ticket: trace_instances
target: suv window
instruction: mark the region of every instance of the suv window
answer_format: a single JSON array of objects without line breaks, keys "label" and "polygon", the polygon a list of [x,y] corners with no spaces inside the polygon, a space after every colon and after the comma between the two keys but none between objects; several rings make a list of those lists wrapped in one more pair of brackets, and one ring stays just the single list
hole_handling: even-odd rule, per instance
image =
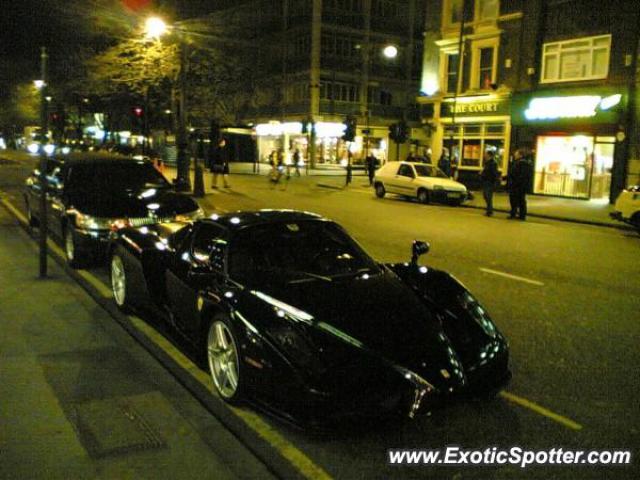
[{"label": "suv window", "polygon": [[415,175],[411,166],[406,164],[402,164],[399,168],[398,171],[398,175],[410,178],[415,178]]},{"label": "suv window", "polygon": [[224,272],[225,258],[227,247],[227,230],[223,227],[217,224],[211,223],[202,223],[195,233],[191,247],[191,257],[198,263],[204,265],[208,264],[216,270]]}]

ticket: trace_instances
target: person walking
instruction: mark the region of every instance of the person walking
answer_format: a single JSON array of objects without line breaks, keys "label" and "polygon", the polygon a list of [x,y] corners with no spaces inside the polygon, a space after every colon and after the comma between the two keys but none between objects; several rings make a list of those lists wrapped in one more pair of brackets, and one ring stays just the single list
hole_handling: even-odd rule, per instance
[{"label": "person walking", "polygon": [[293,155],[293,159],[295,170],[295,174],[298,178],[299,177],[301,176],[300,171],[300,152],[298,148],[296,148]]},{"label": "person walking", "polygon": [[369,182],[369,186],[373,186],[375,175],[377,159],[376,158],[373,154],[369,154],[366,159],[365,164],[367,171]]},{"label": "person walking", "polygon": [[514,154],[514,158],[509,167],[507,178],[507,188],[509,192],[509,197],[511,209],[510,214],[508,218],[513,219],[517,217],[521,220],[526,220],[527,209],[526,194],[529,188],[531,180],[531,166],[522,149],[518,149]]},{"label": "person walking", "polygon": [[485,215],[489,217],[493,215],[493,196],[496,185],[500,177],[499,176],[498,166],[495,158],[495,154],[491,149],[484,152],[484,160],[483,169],[480,174],[484,199],[486,204],[486,211]]},{"label": "person walking", "polygon": [[223,137],[219,142],[217,147],[213,153],[211,162],[212,182],[212,189],[218,189],[218,178],[220,174],[223,180],[223,184],[226,189],[230,187],[228,179],[229,171],[229,158],[228,150],[226,147],[226,141]]}]

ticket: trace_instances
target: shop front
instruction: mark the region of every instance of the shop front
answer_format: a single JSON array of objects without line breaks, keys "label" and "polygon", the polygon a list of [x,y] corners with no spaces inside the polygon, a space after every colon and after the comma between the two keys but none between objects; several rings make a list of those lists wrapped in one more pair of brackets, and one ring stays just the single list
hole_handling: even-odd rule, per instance
[{"label": "shop front", "polygon": [[525,146],[534,149],[534,164],[533,193],[537,194],[579,199],[609,200],[615,163],[621,161],[618,146],[621,136],[620,126],[624,109],[624,96],[611,88],[587,90],[567,89],[514,95],[512,118],[514,147]]},{"label": "shop front", "polygon": [[[511,127],[509,111],[510,105],[509,97],[493,94],[469,97],[449,98],[443,100],[440,107],[440,116],[434,141],[440,144],[434,146],[434,151],[444,151],[449,153],[453,175],[459,181],[472,188],[476,188],[479,183],[479,174],[483,167],[485,151],[489,150],[493,151],[501,171],[506,172],[508,157]],[[434,165],[438,162],[438,158],[433,158]]]},{"label": "shop front", "polygon": [[342,138],[345,127],[344,123],[332,122],[316,122],[313,126],[309,123],[305,124],[301,122],[271,122],[256,125],[255,132],[258,142],[258,151],[260,162],[269,163],[271,158],[280,154],[285,164],[293,163],[293,156],[297,149],[301,160],[305,165],[311,163],[309,158],[310,150],[309,145],[312,140],[311,129],[315,130],[315,166],[321,166],[326,165],[347,166],[350,151],[352,164],[362,164],[367,154],[373,154],[382,164],[387,158],[388,150],[387,129],[372,127],[368,129],[358,129],[357,134],[353,142],[345,142]]}]

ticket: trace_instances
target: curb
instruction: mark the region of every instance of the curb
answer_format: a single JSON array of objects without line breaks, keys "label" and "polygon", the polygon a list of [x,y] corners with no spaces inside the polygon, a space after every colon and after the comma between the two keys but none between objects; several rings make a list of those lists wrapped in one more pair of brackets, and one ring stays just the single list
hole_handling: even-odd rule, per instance
[{"label": "curb", "polygon": [[[633,228],[623,224],[618,225],[616,224],[596,221],[571,218],[537,213],[527,212],[527,216],[571,223],[611,228],[626,231],[634,231]],[[474,205],[463,205],[460,207],[471,209],[485,210],[486,207]],[[494,208],[494,212],[499,212],[509,214],[510,210],[499,208]]]},{"label": "curb", "polygon": [[[47,255],[110,316],[164,368],[180,384],[212,415],[271,473],[277,478],[297,480],[305,480],[311,478],[330,478],[323,470],[313,465],[300,465],[288,458],[268,440],[270,431],[276,432],[268,423],[266,434],[251,427],[251,421],[245,419],[253,417],[253,412],[243,415],[236,413],[237,408],[228,406],[214,396],[210,390],[192,373],[179,364],[170,353],[166,351],[142,330],[137,327],[130,316],[120,311],[111,298],[109,287],[98,281],[94,280],[92,275],[84,270],[75,270],[68,266],[61,249],[50,236],[47,240]],[[17,220],[21,227],[31,237],[30,228],[21,212],[7,198],[0,198],[0,207],[4,209]],[[247,402],[256,412],[265,413],[258,405]],[[197,365],[190,353],[182,352],[183,355]],[[287,424],[286,419],[276,419],[281,422]]]}]

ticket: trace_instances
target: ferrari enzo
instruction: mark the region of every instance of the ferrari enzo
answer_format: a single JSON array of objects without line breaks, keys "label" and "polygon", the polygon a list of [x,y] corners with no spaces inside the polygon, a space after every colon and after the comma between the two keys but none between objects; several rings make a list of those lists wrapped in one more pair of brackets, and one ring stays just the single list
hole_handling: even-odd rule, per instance
[{"label": "ferrari enzo", "polygon": [[384,265],[373,260],[338,224],[311,213],[288,210],[262,210],[221,215],[184,224],[172,223],[121,229],[115,235],[110,248],[110,274],[115,303],[122,309],[144,309],[158,313],[189,341],[210,372],[216,391],[225,402],[235,403],[246,399],[297,421],[316,422],[355,416],[401,413],[410,417],[463,397],[492,397],[509,382],[508,344],[478,300],[460,283],[448,273],[417,264],[419,255],[428,252],[428,243],[415,241],[410,262]]}]

